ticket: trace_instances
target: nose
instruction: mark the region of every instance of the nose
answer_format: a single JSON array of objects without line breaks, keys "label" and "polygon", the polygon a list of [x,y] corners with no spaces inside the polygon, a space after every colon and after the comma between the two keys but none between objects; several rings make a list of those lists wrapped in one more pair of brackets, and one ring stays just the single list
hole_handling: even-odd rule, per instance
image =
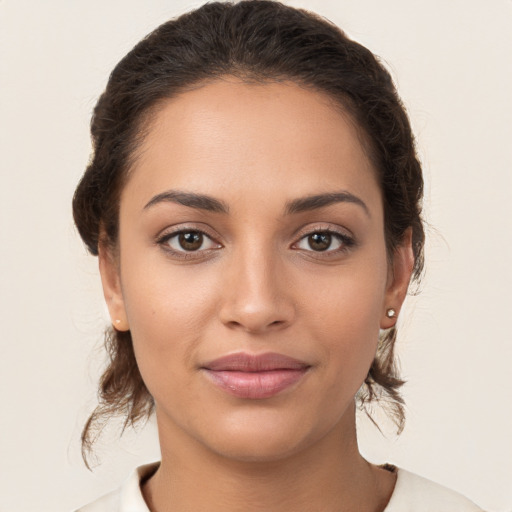
[{"label": "nose", "polygon": [[228,265],[229,269],[224,274],[221,306],[220,311],[220,318],[224,325],[231,329],[236,329],[255,334],[259,334],[286,328],[293,322],[295,315],[295,309],[290,290],[290,283],[284,268],[284,264],[270,251],[262,251],[260,245],[260,250],[247,250],[234,255]]}]

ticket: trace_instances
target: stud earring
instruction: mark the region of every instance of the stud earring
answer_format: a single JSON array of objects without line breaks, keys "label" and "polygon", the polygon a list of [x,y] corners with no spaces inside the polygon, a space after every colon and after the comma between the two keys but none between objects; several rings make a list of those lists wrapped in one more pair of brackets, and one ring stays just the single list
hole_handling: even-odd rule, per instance
[{"label": "stud earring", "polygon": [[386,316],[389,318],[395,318],[396,316],[396,310],[392,308],[388,308],[386,312]]},{"label": "stud earring", "polygon": [[115,322],[116,324],[120,324],[121,322],[121,320],[120,319],[116,319]]}]

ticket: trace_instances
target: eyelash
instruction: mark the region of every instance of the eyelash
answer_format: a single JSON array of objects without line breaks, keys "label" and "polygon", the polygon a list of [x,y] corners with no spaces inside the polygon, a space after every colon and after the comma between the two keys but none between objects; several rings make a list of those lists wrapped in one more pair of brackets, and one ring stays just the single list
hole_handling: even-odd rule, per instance
[{"label": "eyelash", "polygon": [[[201,258],[222,247],[212,236],[203,230],[196,228],[181,228],[180,230],[165,233],[157,238],[156,242],[164,250],[173,256],[184,260]],[[316,227],[300,234],[300,238],[290,247],[295,250],[302,250],[317,258],[328,258],[348,251],[356,245],[355,239],[351,236],[328,227]],[[172,248],[169,243],[173,239],[177,240],[179,236],[186,234],[197,234],[203,237],[202,246],[207,239],[216,246],[205,249],[199,249],[190,251]],[[329,248],[322,250],[316,251],[312,249],[302,249],[297,245],[316,234],[327,235],[331,237],[330,242],[332,246],[332,241],[336,240],[340,243],[340,247],[333,250]]]},{"label": "eyelash", "polygon": [[[299,240],[292,245],[292,249],[297,250],[303,250],[307,255],[309,257],[317,259],[327,259],[342,255],[344,253],[348,252],[357,245],[355,238],[351,235],[344,231],[339,230],[331,226],[321,225],[298,232]],[[323,251],[316,251],[310,248],[309,250],[298,247],[301,242],[306,241],[307,244],[307,238],[317,234],[328,235],[331,237],[330,246],[335,239],[341,246],[333,250],[329,247]]]},{"label": "eyelash", "polygon": [[[157,238],[156,243],[162,247],[162,249],[172,256],[186,260],[191,259],[204,257],[206,253],[210,253],[213,251],[222,247],[222,245],[215,241],[213,237],[202,229],[194,228],[182,228],[176,231],[169,232],[165,233]],[[193,251],[180,250],[172,248],[169,243],[173,239],[177,240],[180,235],[184,235],[187,234],[198,234],[203,237],[203,241],[201,245],[203,245],[205,240],[208,240],[216,246],[206,249],[201,249]]]}]

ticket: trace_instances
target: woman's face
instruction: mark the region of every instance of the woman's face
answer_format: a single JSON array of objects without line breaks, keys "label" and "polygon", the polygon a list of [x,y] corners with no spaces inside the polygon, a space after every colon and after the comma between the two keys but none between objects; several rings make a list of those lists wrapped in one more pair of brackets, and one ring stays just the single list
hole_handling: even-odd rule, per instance
[{"label": "woman's face", "polygon": [[100,260],[106,298],[118,329],[130,329],[140,372],[156,403],[161,438],[200,445],[218,454],[241,460],[271,460],[307,448],[330,434],[342,434],[353,427],[353,400],[374,358],[380,328],[388,328],[395,322],[385,316],[386,308],[399,309],[407,287],[412,259],[409,246],[398,250],[394,264],[388,265],[384,235],[382,198],[376,177],[353,124],[322,94],[288,83],[247,84],[233,78],[216,81],[167,101],[157,110],[120,199],[119,257],[115,260],[102,250]]}]

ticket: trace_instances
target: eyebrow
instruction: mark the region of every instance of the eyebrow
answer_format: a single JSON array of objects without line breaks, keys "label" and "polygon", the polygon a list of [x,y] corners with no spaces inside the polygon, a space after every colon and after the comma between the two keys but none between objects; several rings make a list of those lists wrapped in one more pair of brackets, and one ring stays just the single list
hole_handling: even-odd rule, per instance
[{"label": "eyebrow", "polygon": [[303,198],[299,198],[287,203],[285,212],[288,214],[293,214],[313,210],[343,202],[355,204],[361,207],[370,218],[370,212],[367,206],[362,199],[346,191],[338,191],[340,192],[327,193],[308,196]]},{"label": "eyebrow", "polygon": [[[207,195],[189,192],[174,190],[169,190],[153,197],[144,207],[145,210],[161,203],[170,202],[183,205],[189,207],[217,213],[229,214],[229,208],[227,204],[217,199]],[[284,212],[288,215],[314,210],[334,204],[346,202],[359,205],[369,217],[371,215],[366,204],[358,197],[346,191],[319,194],[298,198],[287,203]]]},{"label": "eyebrow", "polygon": [[153,197],[144,207],[144,210],[161,203],[170,202],[183,205],[189,207],[208,211],[218,213],[228,214],[230,208],[222,201],[206,195],[188,192],[173,190],[169,190]]}]

